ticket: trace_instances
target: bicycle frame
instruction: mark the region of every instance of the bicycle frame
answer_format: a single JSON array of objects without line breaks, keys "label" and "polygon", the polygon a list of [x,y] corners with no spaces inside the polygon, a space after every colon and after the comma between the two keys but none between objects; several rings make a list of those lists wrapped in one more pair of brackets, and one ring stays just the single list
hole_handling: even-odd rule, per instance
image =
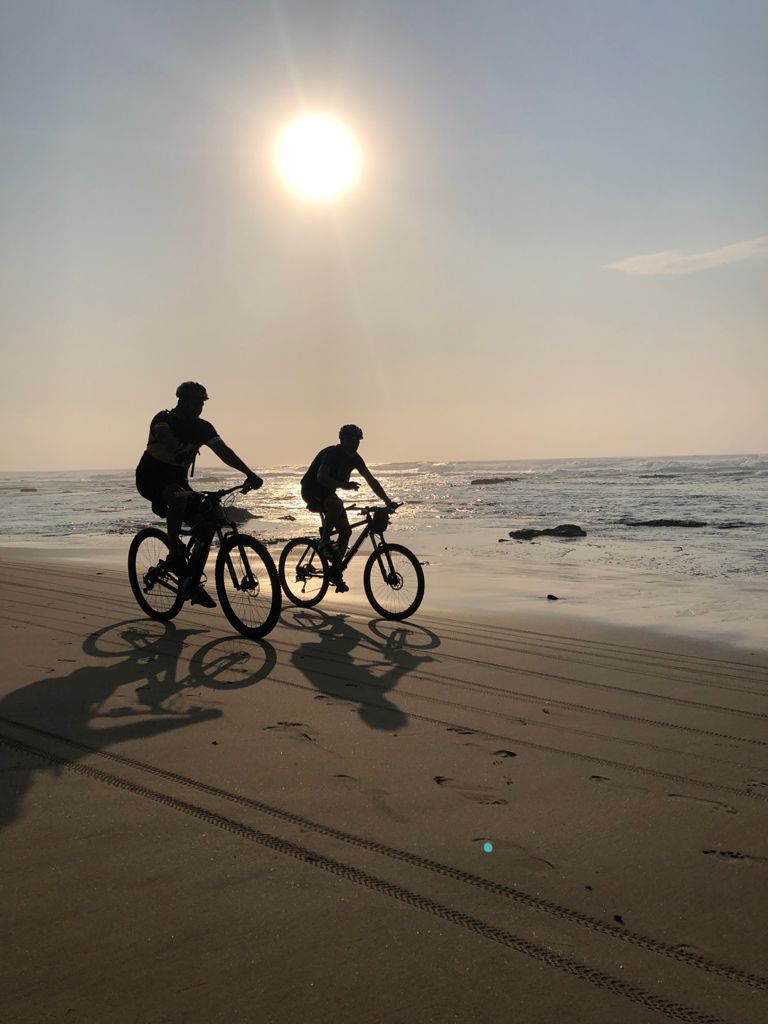
[{"label": "bicycle frame", "polygon": [[[199,583],[207,562],[214,537],[218,540],[221,549],[226,537],[232,535],[239,537],[237,525],[226,518],[226,512],[221,505],[221,497],[243,490],[241,485],[229,489],[212,492],[196,492],[205,496],[211,503],[211,508],[205,511],[200,520],[191,527],[181,531],[182,536],[190,536],[187,544],[191,573],[189,579],[194,587]],[[242,584],[238,579],[228,550],[224,556],[232,584],[237,589],[242,589]],[[238,543],[238,550],[242,564],[246,571],[246,580],[250,579],[252,575],[246,552],[242,545]]]},{"label": "bicycle frame", "polygon": [[[381,561],[380,549],[384,544],[383,532],[374,529],[371,510],[366,510],[365,518],[349,525],[350,532],[362,526],[364,528],[352,545],[347,551],[340,565],[341,570],[345,572],[367,537],[371,538],[373,550],[377,553],[383,576],[387,575]],[[387,553],[388,568],[390,574],[394,572],[391,557]],[[339,534],[339,530],[332,530],[328,535],[328,539]]]}]

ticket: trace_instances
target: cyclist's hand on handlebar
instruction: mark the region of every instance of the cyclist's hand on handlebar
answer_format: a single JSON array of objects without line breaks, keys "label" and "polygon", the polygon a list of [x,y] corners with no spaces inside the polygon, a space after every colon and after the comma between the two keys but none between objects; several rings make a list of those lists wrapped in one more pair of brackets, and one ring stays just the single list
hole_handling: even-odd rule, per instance
[{"label": "cyclist's hand on handlebar", "polygon": [[386,503],[386,508],[388,512],[394,512],[400,507],[402,503],[394,501],[390,499]]},{"label": "cyclist's hand on handlebar", "polygon": [[264,480],[255,474],[248,475],[248,477],[243,487],[243,493],[246,493],[251,490],[257,490],[263,486]]},{"label": "cyclist's hand on handlebar", "polygon": [[359,488],[359,482],[355,481],[349,481],[344,487],[345,490],[357,491]]}]

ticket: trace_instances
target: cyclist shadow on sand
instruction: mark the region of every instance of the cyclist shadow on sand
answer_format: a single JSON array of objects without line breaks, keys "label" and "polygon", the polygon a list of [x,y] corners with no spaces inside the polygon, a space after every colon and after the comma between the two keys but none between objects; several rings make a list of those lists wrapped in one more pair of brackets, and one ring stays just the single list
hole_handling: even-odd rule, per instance
[{"label": "cyclist shadow on sand", "polygon": [[[367,633],[352,626],[344,613],[329,615],[314,607],[310,610],[291,609],[283,612],[283,623],[293,629],[312,630],[319,639],[299,644],[290,655],[290,662],[325,696],[357,703],[359,716],[368,727],[379,730],[395,731],[408,725],[408,715],[389,698],[401,680],[421,665],[432,660],[431,654],[414,653],[414,648],[424,650],[439,647],[440,639],[426,628],[377,620],[371,623]],[[372,653],[379,656],[373,660],[364,655]],[[409,636],[416,638],[412,645],[407,641]]]},{"label": "cyclist shadow on sand", "polygon": [[[179,658],[188,639],[207,630],[181,629],[171,624],[141,620],[116,623],[89,635],[81,647],[85,654],[100,661],[77,668],[66,675],[50,675],[16,689],[0,700],[0,726],[9,738],[34,747],[46,748],[51,739],[71,740],[73,746],[62,745],[67,758],[76,761],[92,753],[129,741],[148,738],[220,717],[223,711],[189,704],[182,692],[207,680],[203,671],[183,668]],[[20,813],[25,795],[37,773],[49,772],[58,777],[64,767],[18,749],[0,744],[0,750],[11,756],[11,770],[3,773],[0,797],[0,829],[12,823]],[[265,653],[264,670],[250,673],[250,682],[267,675],[274,663],[274,650],[268,645],[261,645]],[[217,640],[195,653],[212,651]]]}]

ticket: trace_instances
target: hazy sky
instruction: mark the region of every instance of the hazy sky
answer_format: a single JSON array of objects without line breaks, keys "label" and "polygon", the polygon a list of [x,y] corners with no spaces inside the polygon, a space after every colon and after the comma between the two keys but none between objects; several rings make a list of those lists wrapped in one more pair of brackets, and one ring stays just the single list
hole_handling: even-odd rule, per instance
[{"label": "hazy sky", "polygon": [[[0,421],[3,469],[130,467],[139,459],[151,414],[170,405],[179,380],[201,379],[212,396],[204,414],[253,467],[305,462],[349,420],[362,424],[368,461],[758,452],[768,450],[768,132],[768,5],[761,0],[0,0]],[[278,130],[303,109],[338,114],[358,136],[366,161],[359,186],[334,206],[308,206],[283,188],[272,167],[271,148]]]}]

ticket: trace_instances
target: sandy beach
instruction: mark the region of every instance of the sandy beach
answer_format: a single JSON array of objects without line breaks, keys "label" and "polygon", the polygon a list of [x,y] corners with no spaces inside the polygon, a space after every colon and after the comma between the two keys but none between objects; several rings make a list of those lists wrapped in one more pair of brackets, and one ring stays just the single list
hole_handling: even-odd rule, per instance
[{"label": "sandy beach", "polygon": [[4,955],[0,969],[4,1024],[51,1022],[415,1021],[758,1022],[765,1014],[764,932],[768,875],[766,730],[768,659],[764,654],[571,619],[515,614],[476,616],[426,605],[411,623],[387,623],[347,597],[305,612],[288,606],[267,642],[248,642],[232,634],[219,610],[185,609],[171,625],[141,618],[120,566],[69,562],[23,549],[2,554],[2,759]]}]

